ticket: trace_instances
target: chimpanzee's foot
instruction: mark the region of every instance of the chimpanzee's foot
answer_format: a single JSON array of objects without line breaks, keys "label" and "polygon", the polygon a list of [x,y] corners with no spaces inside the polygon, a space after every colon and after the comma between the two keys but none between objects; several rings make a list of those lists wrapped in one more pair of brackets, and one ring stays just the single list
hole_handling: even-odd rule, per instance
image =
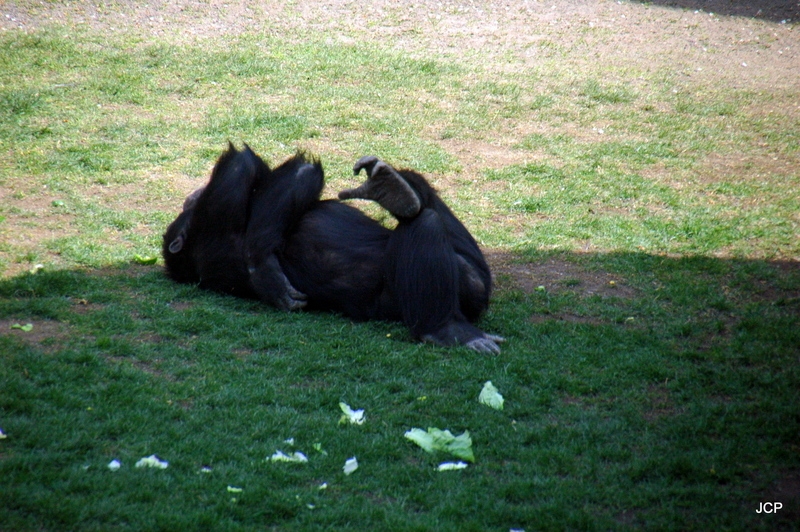
[{"label": "chimpanzee's foot", "polygon": [[284,273],[277,258],[273,253],[265,257],[261,257],[257,267],[253,265],[248,266],[251,285],[261,300],[281,310],[300,310],[306,306],[308,297],[294,287]]},{"label": "chimpanzee's foot", "polygon": [[506,340],[502,337],[485,333],[467,322],[453,321],[433,333],[423,335],[420,340],[443,346],[463,345],[477,352],[491,354],[499,354],[501,351],[498,344]]},{"label": "chimpanzee's foot", "polygon": [[288,279],[286,280],[287,286],[287,292],[282,296],[281,301],[278,306],[283,310],[299,310],[303,308],[307,305],[307,295],[297,290],[289,284]]},{"label": "chimpanzee's foot", "polygon": [[464,344],[469,348],[478,352],[492,354],[499,354],[501,350],[497,344],[505,341],[505,338],[497,335],[484,334],[483,338],[476,338]]},{"label": "chimpanzee's foot", "polygon": [[413,218],[421,211],[421,203],[420,199],[414,190],[404,178],[392,167],[374,156],[364,156],[357,161],[354,167],[354,175],[358,175],[363,168],[368,175],[367,181],[357,188],[341,191],[338,195],[340,199],[363,199],[374,200],[397,218]]}]

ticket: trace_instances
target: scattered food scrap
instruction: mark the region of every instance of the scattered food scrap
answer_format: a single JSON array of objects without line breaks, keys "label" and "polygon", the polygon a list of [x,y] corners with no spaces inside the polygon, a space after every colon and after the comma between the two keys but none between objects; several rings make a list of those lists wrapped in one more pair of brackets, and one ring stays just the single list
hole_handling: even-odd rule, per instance
[{"label": "scattered food scrap", "polygon": [[492,408],[499,410],[503,410],[504,400],[503,396],[498,391],[491,381],[487,381],[484,386],[479,395],[479,402]]},{"label": "scattered food scrap", "polygon": [[343,402],[340,402],[339,405],[343,413],[340,419],[339,423],[343,424],[347,423],[360,425],[364,423],[365,419],[364,410],[352,410],[350,406]]},{"label": "scattered food scrap", "polygon": [[472,441],[468,431],[458,436],[454,436],[448,429],[443,431],[437,428],[428,428],[427,432],[417,428],[413,428],[406,432],[404,436],[418,445],[428,452],[440,451],[449,453],[457,457],[472,462],[476,461],[472,450]]},{"label": "scattered food scrap", "polygon": [[347,459],[343,468],[343,472],[347,475],[351,474],[358,469],[358,462],[356,457],[351,457],[353,458]]},{"label": "scattered food scrap", "polygon": [[155,455],[151,455],[151,456],[140,459],[135,465],[136,468],[149,467],[161,469],[166,469],[168,466],[168,462],[162,460]]}]

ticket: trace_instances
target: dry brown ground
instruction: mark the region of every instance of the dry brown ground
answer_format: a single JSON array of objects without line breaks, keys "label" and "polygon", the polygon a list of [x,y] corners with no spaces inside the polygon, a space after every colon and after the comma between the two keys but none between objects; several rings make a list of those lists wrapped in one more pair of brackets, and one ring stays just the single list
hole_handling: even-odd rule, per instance
[{"label": "dry brown ground", "polygon": [[[0,31],[12,28],[34,28],[56,22],[85,26],[105,31],[132,31],[180,41],[257,30],[291,35],[295,27],[327,33],[331,39],[381,41],[412,53],[478,59],[488,67],[512,73],[537,63],[541,46],[555,43],[566,50],[592,50],[583,57],[570,57],[569,63],[634,64],[655,70],[666,66],[690,80],[710,80],[738,87],[771,90],[796,86],[800,76],[800,39],[794,25],[800,21],[800,2],[793,0],[744,1],[740,0],[657,0],[652,3],[611,0],[532,0],[510,1],[476,0],[444,1],[344,0],[248,1],[192,0],[137,2],[123,0],[116,2],[5,2],[0,8]],[[685,8],[663,7],[667,5],[681,5]]]}]

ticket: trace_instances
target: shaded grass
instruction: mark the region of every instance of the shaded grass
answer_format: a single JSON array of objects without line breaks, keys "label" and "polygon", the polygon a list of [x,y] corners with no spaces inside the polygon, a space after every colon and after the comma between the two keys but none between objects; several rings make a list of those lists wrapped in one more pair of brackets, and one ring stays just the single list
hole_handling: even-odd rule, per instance
[{"label": "shaded grass", "polygon": [[[566,260],[586,271],[608,271],[637,292],[630,298],[584,295],[580,280],[530,293],[509,290],[503,274],[494,309],[482,325],[510,336],[502,358],[477,357],[464,350],[446,350],[409,344],[406,331],[394,324],[353,324],[333,315],[281,314],[256,303],[217,296],[169,283],[156,268],[129,267],[94,273],[64,271],[17,277],[0,283],[1,319],[34,321],[34,334],[44,322],[59,321],[68,331],[54,343],[15,332],[2,334],[4,456],[0,466],[10,489],[3,491],[4,522],[28,527],[101,529],[110,526],[197,529],[212,525],[247,530],[265,526],[365,528],[381,521],[401,529],[570,528],[621,528],[617,513],[631,511],[636,528],[694,528],[712,522],[731,528],[761,528],[753,510],[770,482],[795,460],[792,447],[797,428],[796,328],[798,271],[759,262],[654,257],[643,254],[547,255],[532,251],[538,261]],[[462,474],[438,474],[432,469],[443,457],[428,456],[401,437],[412,426],[437,426],[472,432],[477,462]],[[506,395],[506,409],[500,413],[477,404],[477,393],[488,378]],[[367,423],[361,427],[338,426],[338,401],[367,409]],[[275,450],[296,448],[309,454],[310,464],[297,466],[264,462]],[[137,471],[131,464],[154,452],[171,462],[166,471]],[[354,454],[362,467],[349,478],[341,474],[341,465]],[[104,467],[114,457],[124,464],[116,474]],[[241,495],[228,494],[227,485],[244,487]],[[560,320],[567,315],[584,316],[584,322]],[[319,442],[327,455],[312,450]]]}]

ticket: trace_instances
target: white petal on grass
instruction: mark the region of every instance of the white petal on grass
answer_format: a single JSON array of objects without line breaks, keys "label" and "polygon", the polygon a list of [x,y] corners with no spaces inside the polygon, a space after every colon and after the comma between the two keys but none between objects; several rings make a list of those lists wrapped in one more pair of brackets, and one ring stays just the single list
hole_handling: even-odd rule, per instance
[{"label": "white petal on grass", "polygon": [[479,395],[479,402],[497,410],[503,410],[504,400],[503,396],[498,391],[491,381],[487,381],[484,386]]},{"label": "white petal on grass", "polygon": [[308,462],[308,458],[302,453],[298,451],[290,455],[288,455],[279,450],[275,450],[277,451],[271,456],[270,460],[273,462],[283,462],[304,463]]},{"label": "white petal on grass", "polygon": [[349,423],[354,424],[360,425],[364,423],[365,419],[364,410],[352,410],[350,406],[343,402],[340,402],[339,405],[344,415],[340,419],[339,423],[343,424],[349,421]]},{"label": "white petal on grass", "polygon": [[467,468],[468,464],[464,462],[458,461],[460,462],[448,462],[442,463],[437,467],[437,471],[444,471],[459,470]]},{"label": "white petal on grass", "polygon": [[151,467],[161,469],[166,469],[168,466],[168,462],[160,459],[155,455],[151,455],[151,456],[140,459],[135,465],[136,468]]},{"label": "white petal on grass", "polygon": [[413,428],[405,433],[404,436],[418,445],[428,452],[441,451],[446,452],[469,462],[474,462],[474,455],[472,451],[472,442],[468,430],[459,436],[455,436],[448,430],[443,431],[437,428],[431,427],[427,431],[417,428]]},{"label": "white petal on grass", "polygon": [[241,493],[243,492],[243,488],[241,488],[233,486],[228,485],[227,487],[227,491],[230,493]]},{"label": "white petal on grass", "polygon": [[118,459],[114,459],[107,465],[108,469],[112,471],[116,471],[120,469],[121,467],[121,463]]},{"label": "white petal on grass", "polygon": [[353,473],[358,467],[358,462],[355,456],[346,461],[342,471],[346,474],[344,475],[349,475]]}]

